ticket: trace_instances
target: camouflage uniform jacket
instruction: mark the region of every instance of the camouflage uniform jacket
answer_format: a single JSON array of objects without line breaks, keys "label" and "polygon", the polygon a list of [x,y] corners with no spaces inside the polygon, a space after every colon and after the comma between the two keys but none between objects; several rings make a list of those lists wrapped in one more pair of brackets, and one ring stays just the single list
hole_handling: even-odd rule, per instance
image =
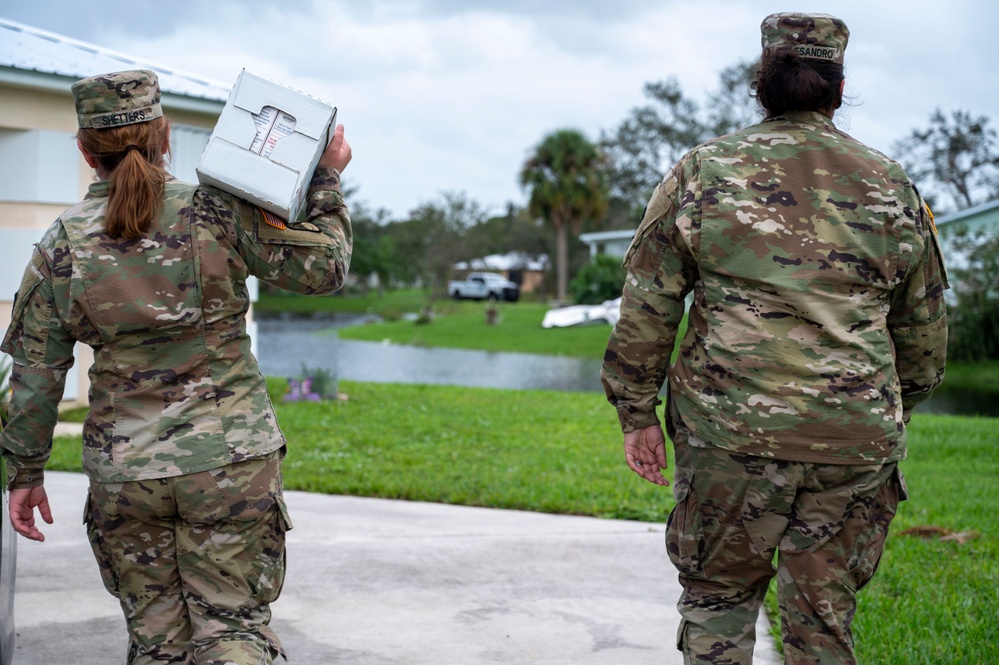
[{"label": "camouflage uniform jacket", "polygon": [[[609,340],[601,376],[625,432],[659,424],[655,409],[664,382],[694,445],[711,445],[755,455],[795,461],[840,464],[876,463],[904,458],[908,411],[927,397],[943,378],[946,345],[945,276],[929,211],[901,166],[836,129],[829,118],[817,113],[795,111],[693,148],[655,190],[625,261],[628,270],[619,319]],[[669,364],[688,293],[693,293],[687,329],[674,365]]]},{"label": "camouflage uniform jacket", "polygon": [[234,197],[211,187],[198,187],[173,180],[167,181],[160,215],[143,237],[133,241],[108,238],[102,225],[108,190],[107,180],[92,185],[86,198],[60,216],[37,245],[16,297],[12,319],[1,349],[12,355],[10,419],[0,439],[15,489],[41,485],[68,368],[72,366],[75,341],[92,346],[96,358],[90,370],[90,410],[83,431],[83,463],[88,476],[97,482],[118,482],[189,474],[260,456],[281,448],[285,442],[252,351],[245,321],[250,302],[246,281],[250,275],[289,291],[307,294],[331,294],[345,282],[353,240],[336,170],[320,167],[311,181],[306,221],[287,225]]}]

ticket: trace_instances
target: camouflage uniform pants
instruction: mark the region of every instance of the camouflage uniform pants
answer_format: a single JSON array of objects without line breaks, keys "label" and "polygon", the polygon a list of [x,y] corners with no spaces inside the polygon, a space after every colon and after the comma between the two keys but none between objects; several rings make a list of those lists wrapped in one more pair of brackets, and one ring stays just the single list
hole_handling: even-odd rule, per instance
[{"label": "camouflage uniform pants", "polygon": [[127,664],[177,663],[207,665],[267,665],[283,650],[277,637],[269,626],[270,604],[280,593],[285,573],[285,533],[290,527],[282,493],[281,454],[275,454],[203,472],[169,478],[121,483],[91,483],[84,520],[105,586],[121,602],[130,638]]},{"label": "camouflage uniform pants", "polygon": [[873,465],[835,465],[792,462],[736,454],[719,448],[690,446],[683,431],[674,437],[676,460],[674,493],[678,503],[669,517],[666,538],[669,557],[678,570],[683,592],[678,607],[682,618],[677,640],[686,664],[751,665],[755,638],[755,623],[771,578],[777,574],[785,663],[855,664],[851,626],[856,609],[856,594],[873,576],[881,556],[890,523],[906,491],[896,463]]}]

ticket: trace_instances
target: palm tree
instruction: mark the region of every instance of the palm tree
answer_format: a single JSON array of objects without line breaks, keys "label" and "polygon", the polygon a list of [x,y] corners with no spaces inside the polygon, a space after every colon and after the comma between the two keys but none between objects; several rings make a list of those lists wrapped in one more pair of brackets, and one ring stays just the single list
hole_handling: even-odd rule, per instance
[{"label": "palm tree", "polygon": [[603,156],[597,148],[582,132],[572,129],[561,129],[546,135],[523,166],[519,178],[521,186],[530,191],[528,207],[530,213],[543,219],[553,227],[556,237],[557,294],[558,300],[566,300],[568,279],[568,229],[575,234],[584,220],[600,218],[607,210],[608,200],[602,172]]}]

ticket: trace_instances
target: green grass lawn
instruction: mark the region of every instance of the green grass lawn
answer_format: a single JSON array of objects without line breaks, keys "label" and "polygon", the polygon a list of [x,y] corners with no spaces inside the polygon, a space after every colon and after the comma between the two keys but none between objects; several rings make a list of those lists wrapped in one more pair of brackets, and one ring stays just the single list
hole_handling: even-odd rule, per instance
[{"label": "green grass lawn", "polygon": [[444,302],[435,306],[435,316],[431,322],[421,324],[408,320],[399,320],[340,328],[338,332],[342,339],[373,341],[389,340],[393,343],[420,346],[470,349],[597,358],[602,357],[611,329],[609,325],[601,323],[563,328],[543,329],[541,323],[549,307],[543,304],[526,302],[494,304],[499,310],[498,322],[493,325],[486,324],[486,303],[465,301],[460,303]]},{"label": "green grass lawn", "polygon": [[[673,503],[671,493],[639,479],[625,467],[615,415],[600,394],[375,384],[343,381],[340,388],[351,398],[345,402],[277,404],[279,419],[291,443],[285,466],[285,482],[289,489],[631,519],[663,523]],[[903,464],[911,499],[901,505],[878,575],[860,595],[860,607],[854,626],[861,663],[999,663],[999,512],[995,509],[999,499],[999,420],[915,414],[910,428],[909,457]],[[982,536],[964,545],[899,535],[905,528],[929,525],[960,531],[976,530]],[[72,438],[57,439],[49,469],[80,470],[80,441]],[[277,379],[268,381],[275,397],[282,395],[286,382]]]}]

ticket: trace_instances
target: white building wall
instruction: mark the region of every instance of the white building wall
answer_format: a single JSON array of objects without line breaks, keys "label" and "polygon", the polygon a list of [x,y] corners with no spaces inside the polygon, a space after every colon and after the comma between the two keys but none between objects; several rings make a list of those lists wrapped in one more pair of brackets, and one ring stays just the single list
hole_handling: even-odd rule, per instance
[{"label": "white building wall", "polygon": [[[40,129],[16,129],[0,127],[0,301],[11,303],[34,247],[51,224],[67,208],[80,200],[92,177],[90,170],[84,166],[76,144],[75,132]],[[195,168],[212,132],[207,129],[174,123],[171,128],[171,159],[168,169],[178,179],[190,182],[197,182]],[[81,400],[86,398],[87,383],[85,376],[93,360],[91,349],[79,344],[75,348],[76,363],[67,375],[64,400]],[[3,308],[1,324],[5,333],[10,321],[10,306]],[[254,352],[256,343],[256,326],[252,325]],[[257,293],[255,283],[250,292]]]},{"label": "white building wall", "polygon": [[589,247],[590,261],[595,260],[596,256],[604,254],[616,258],[624,258],[636,230],[623,230],[621,231],[609,231],[579,234],[579,239]]},{"label": "white building wall", "polygon": [[[158,68],[128,56],[0,18],[0,45],[11,48],[0,48],[0,334],[4,334],[10,322],[12,300],[35,243],[64,209],[82,199],[94,176],[76,149],[77,120],[69,85],[84,72],[94,73],[136,68]],[[213,126],[223,107],[229,88],[181,72],[160,70],[160,82],[164,91],[162,103],[167,117],[175,123],[172,172],[183,181],[196,182],[194,169]],[[76,366],[67,381],[66,399],[84,400],[88,390],[87,371],[92,363],[92,351],[85,345],[76,345]]]},{"label": "white building wall", "polygon": [[78,189],[77,148],[73,133],[38,129],[25,130],[0,128],[0,201],[31,203],[48,203],[69,204],[75,201]]}]

